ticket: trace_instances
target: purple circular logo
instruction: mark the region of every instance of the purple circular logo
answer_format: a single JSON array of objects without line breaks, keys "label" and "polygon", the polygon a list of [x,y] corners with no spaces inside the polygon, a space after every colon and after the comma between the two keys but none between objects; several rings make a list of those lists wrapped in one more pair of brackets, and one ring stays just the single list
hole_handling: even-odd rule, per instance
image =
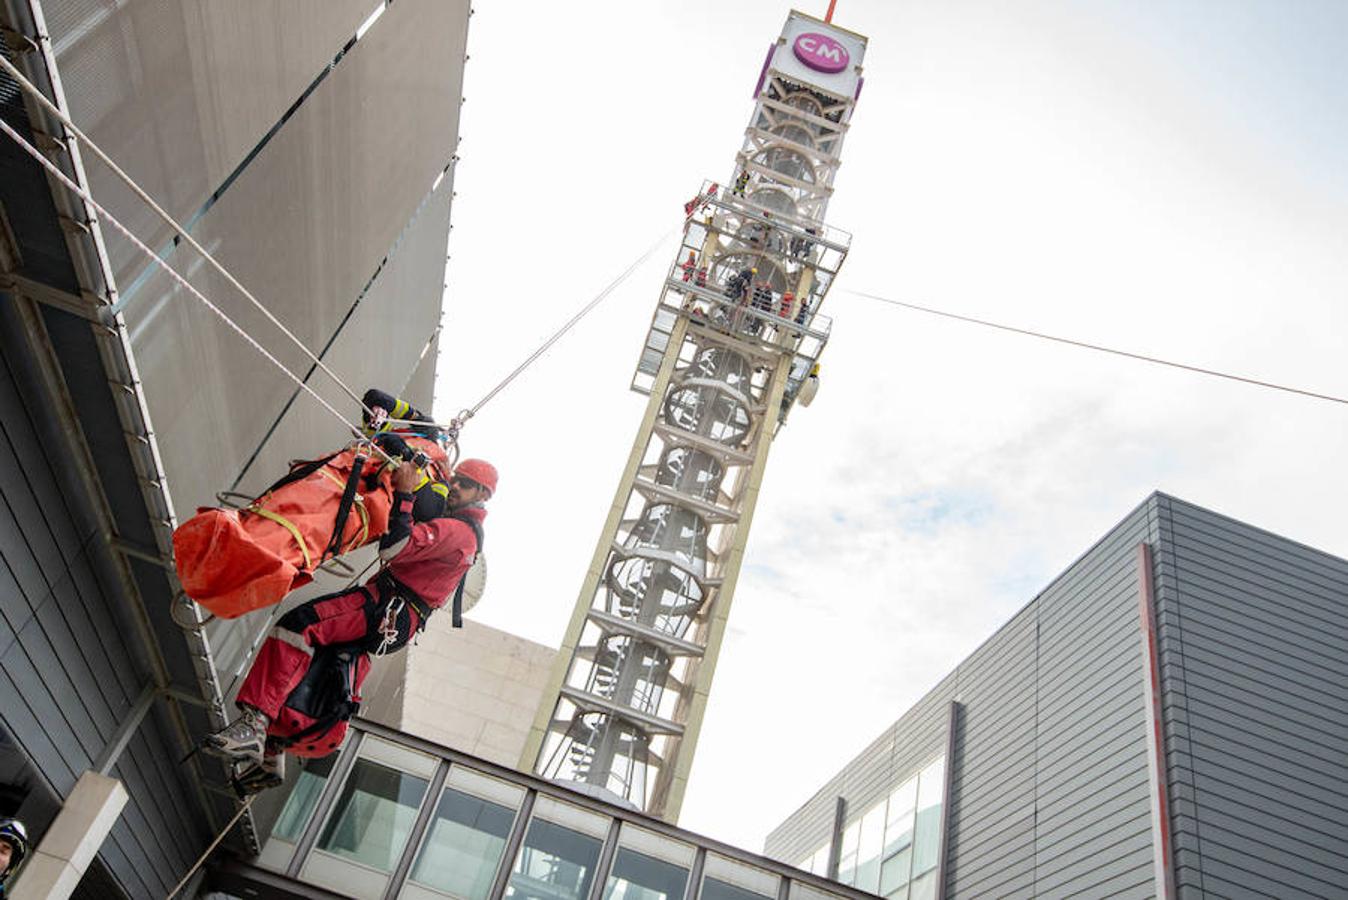
[{"label": "purple circular logo", "polygon": [[828,36],[820,33],[805,33],[798,36],[793,45],[793,50],[795,57],[808,67],[818,71],[831,74],[841,72],[847,67],[850,58],[847,50],[839,42]]}]

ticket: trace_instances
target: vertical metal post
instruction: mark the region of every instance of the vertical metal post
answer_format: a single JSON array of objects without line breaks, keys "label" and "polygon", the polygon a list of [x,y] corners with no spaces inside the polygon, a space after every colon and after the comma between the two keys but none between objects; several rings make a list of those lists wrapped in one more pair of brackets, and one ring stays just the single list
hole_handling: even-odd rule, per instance
[{"label": "vertical metal post", "polygon": [[619,819],[613,819],[596,865],[595,876],[588,896],[589,900],[601,900],[609,872],[615,858],[621,823]]},{"label": "vertical metal post", "polygon": [[939,828],[940,839],[937,864],[937,878],[935,900],[945,900],[946,894],[947,873],[946,868],[949,846],[949,831],[956,743],[955,737],[962,706],[958,701],[951,701],[949,706],[942,806]]},{"label": "vertical metal post", "polygon": [[325,821],[357,757],[364,733],[352,727],[349,733],[349,738],[321,793],[309,823],[305,826],[286,874],[289,878],[297,878],[304,862],[316,843],[319,830]]},{"label": "vertical metal post", "polygon": [[414,823],[399,861],[392,874],[384,896],[386,900],[391,900],[399,894],[409,873],[416,854],[420,848],[422,839],[435,810],[439,804],[439,798],[449,771],[449,762],[441,759],[429,782],[422,806]]},{"label": "vertical metal post", "polygon": [[707,851],[705,847],[699,846],[695,853],[693,864],[690,870],[688,883],[685,894],[686,900],[693,900],[700,896]]},{"label": "vertical metal post", "polygon": [[503,851],[501,864],[488,896],[489,900],[498,900],[503,897],[515,860],[519,853],[531,820],[533,806],[537,795],[535,790],[529,790],[525,796],[516,817],[516,822]]},{"label": "vertical metal post", "polygon": [[841,841],[847,810],[847,801],[843,796],[837,796],[835,806],[835,813],[826,872],[828,878],[834,881],[838,880],[841,850]]},{"label": "vertical metal post", "polygon": [[1150,803],[1155,889],[1158,900],[1171,900],[1176,896],[1171,841],[1171,824],[1168,803],[1168,788],[1157,630],[1152,554],[1150,546],[1145,542],[1138,545],[1136,553],[1139,589],[1139,616],[1142,674],[1145,713],[1148,770],[1151,799]]},{"label": "vertical metal post", "polygon": [[150,709],[158,692],[154,682],[148,682],[118,727],[116,731],[92,767],[99,775],[109,775]]}]

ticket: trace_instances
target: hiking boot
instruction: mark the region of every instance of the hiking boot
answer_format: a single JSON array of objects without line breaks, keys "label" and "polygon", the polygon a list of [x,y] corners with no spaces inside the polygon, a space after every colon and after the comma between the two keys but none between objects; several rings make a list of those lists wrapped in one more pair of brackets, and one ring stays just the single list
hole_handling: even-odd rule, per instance
[{"label": "hiking boot", "polygon": [[223,729],[206,737],[203,743],[203,748],[206,752],[229,759],[251,761],[260,764],[263,759],[266,731],[269,721],[265,714],[251,707],[244,707],[242,716]]},{"label": "hiking boot", "polygon": [[279,786],[284,782],[285,762],[283,753],[263,755],[260,761],[249,764],[233,778],[233,785],[239,796],[244,797],[271,788]]}]

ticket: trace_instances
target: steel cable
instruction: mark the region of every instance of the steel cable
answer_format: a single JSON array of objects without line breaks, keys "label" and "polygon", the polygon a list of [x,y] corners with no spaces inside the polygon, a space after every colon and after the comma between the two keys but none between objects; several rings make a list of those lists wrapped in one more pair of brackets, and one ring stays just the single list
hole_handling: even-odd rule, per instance
[{"label": "steel cable", "polygon": [[[6,122],[0,119],[0,128],[68,189],[100,214],[153,262],[160,267],[178,284],[194,296],[251,346],[332,414],[359,440],[365,440],[364,433],[318,394],[223,311],[141,241],[85,191],[20,135]],[[393,458],[376,445],[372,448],[387,462],[393,462]]]},{"label": "steel cable", "polygon": [[1230,380],[1336,403],[1348,405],[1348,398],[1308,390],[1249,377],[1095,344],[954,313],[852,289],[842,289],[847,293],[895,306],[936,316],[1058,343],[1159,365]]}]

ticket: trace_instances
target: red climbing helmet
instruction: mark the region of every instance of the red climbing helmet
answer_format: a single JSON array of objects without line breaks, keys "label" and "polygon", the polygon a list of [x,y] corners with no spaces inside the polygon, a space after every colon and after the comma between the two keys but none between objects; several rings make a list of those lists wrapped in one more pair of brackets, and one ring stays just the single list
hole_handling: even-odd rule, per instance
[{"label": "red climbing helmet", "polygon": [[498,476],[496,468],[491,464],[483,460],[469,458],[459,462],[454,471],[454,475],[460,475],[473,481],[485,487],[492,495],[496,491]]}]

